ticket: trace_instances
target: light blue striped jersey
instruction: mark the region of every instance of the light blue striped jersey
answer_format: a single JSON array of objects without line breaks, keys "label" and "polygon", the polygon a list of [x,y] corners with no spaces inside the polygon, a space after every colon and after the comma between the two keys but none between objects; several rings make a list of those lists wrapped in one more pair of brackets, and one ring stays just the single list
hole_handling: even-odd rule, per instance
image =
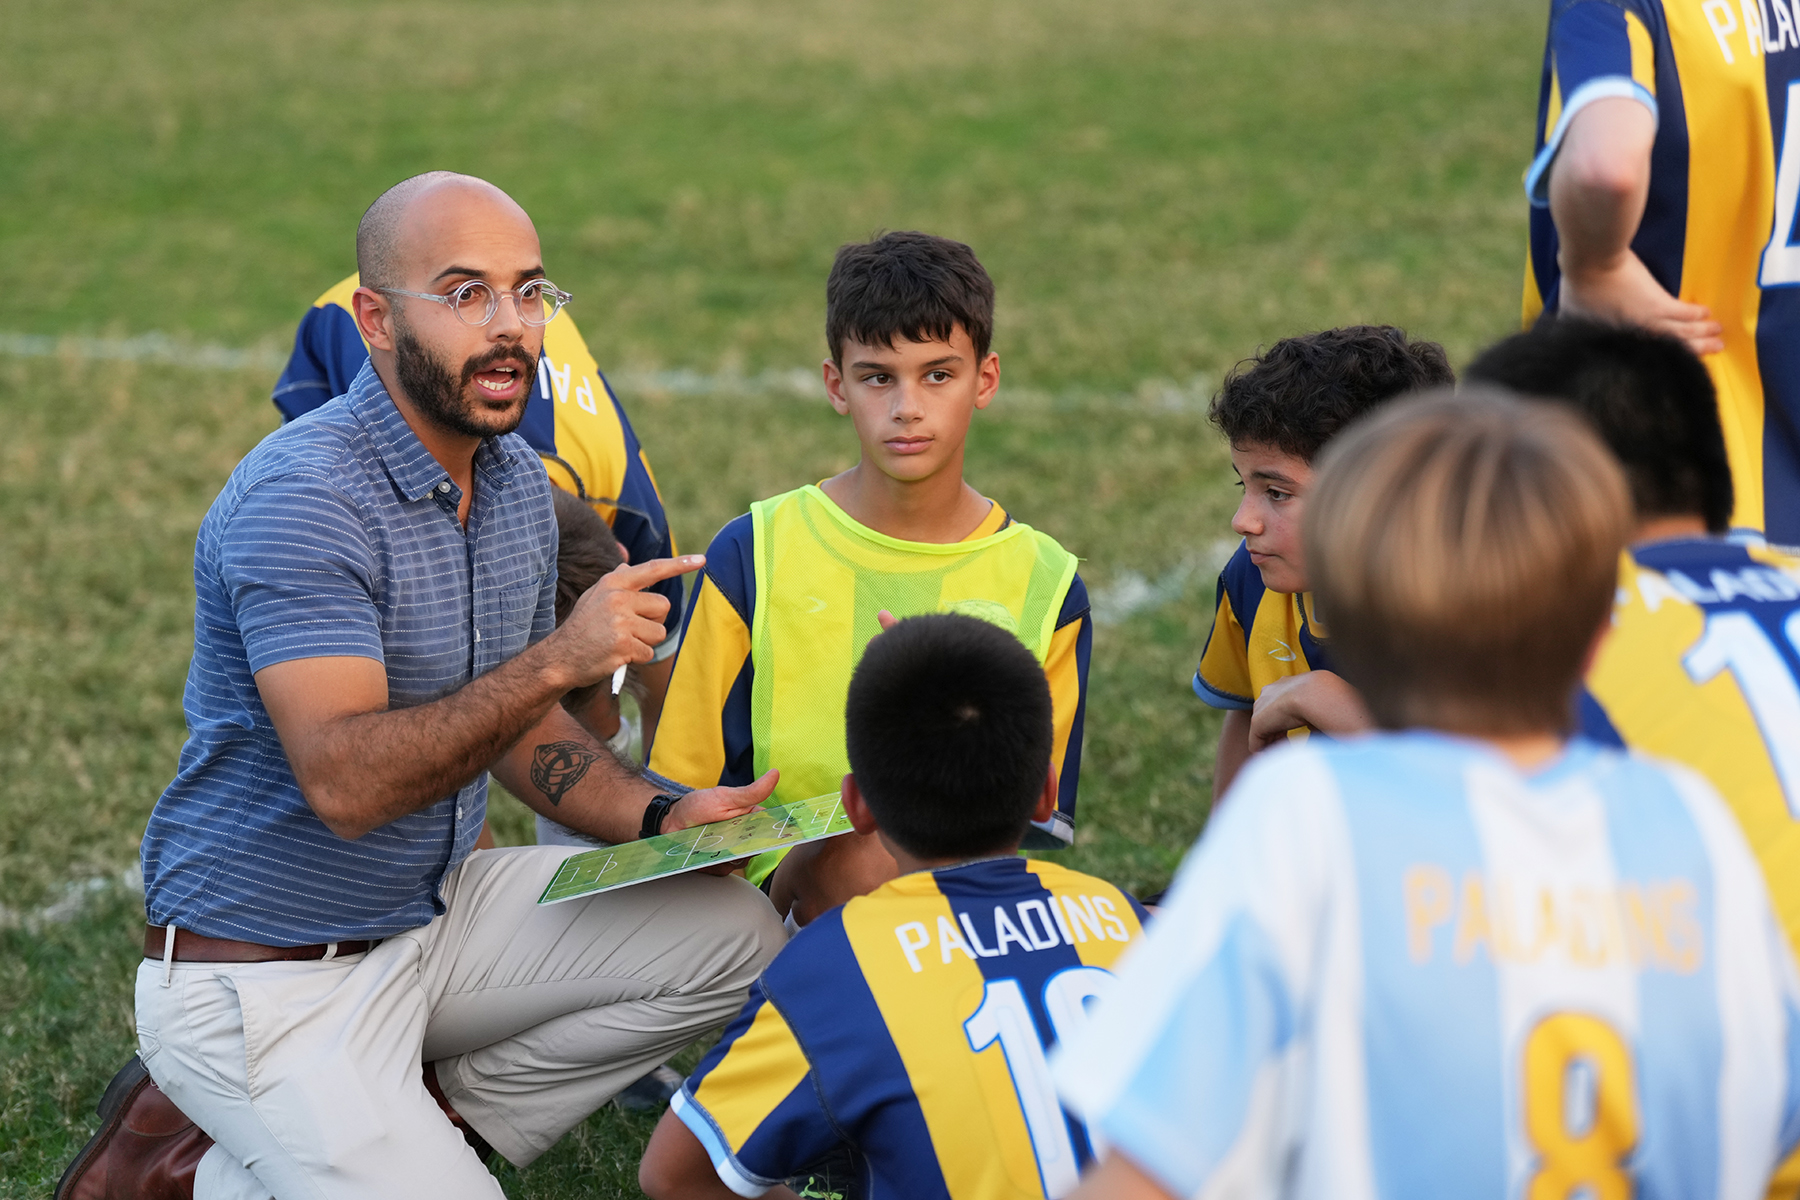
[{"label": "light blue striped jersey", "polygon": [[535,455],[516,434],[483,441],[477,452],[467,530],[456,519],[461,491],[408,426],[369,365],[364,366],[345,395],[269,435],[237,466],[200,526],[195,553],[195,649],[183,702],[188,730],[178,772],[152,812],[141,848],[149,920],[210,936],[281,946],[378,937],[421,926],[442,910],[438,881],[472,849],[485,816],[486,773],[436,803],[347,842],[329,831],[304,800],[254,682],[254,673],[272,664],[311,657],[360,656],[384,663],[392,709],[434,702],[520,652],[553,629],[557,534],[547,478]]},{"label": "light blue striped jersey", "polygon": [[1054,1065],[1070,1109],[1173,1194],[1369,1198],[1655,1197],[1753,1199],[1800,1130],[1795,1087],[1800,988],[1756,866],[1724,804],[1696,774],[1576,741],[1549,767],[1525,776],[1484,744],[1417,731],[1284,748],[1255,759],[1188,860],[1143,946],[1121,964],[1119,985]]}]

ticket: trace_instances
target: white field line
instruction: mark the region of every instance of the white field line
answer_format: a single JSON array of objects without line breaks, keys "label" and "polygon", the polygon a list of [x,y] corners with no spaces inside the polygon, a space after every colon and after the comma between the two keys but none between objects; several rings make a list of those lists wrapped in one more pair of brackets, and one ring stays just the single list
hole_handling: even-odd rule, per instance
[{"label": "white field line", "polygon": [[[271,384],[287,362],[289,351],[273,346],[245,348],[195,341],[183,335],[153,332],[127,337],[59,336],[0,330],[0,356],[23,358],[72,358],[77,360],[134,362],[213,370],[269,372]],[[819,368],[793,367],[755,372],[706,372],[685,368],[608,372],[608,379],[625,399],[635,394],[678,396],[788,396],[812,401],[824,397]],[[1198,376],[1184,382],[1158,378],[1146,379],[1128,392],[1113,393],[1072,390],[1055,393],[1026,388],[1009,388],[1005,395],[1011,403],[1055,405],[1089,403],[1137,404],[1158,411],[1185,412],[1204,411],[1213,390],[1207,377]]]},{"label": "white field line", "polygon": [[145,885],[139,865],[134,863],[115,875],[97,877],[64,883],[59,899],[23,912],[0,904],[0,929],[20,928],[33,934],[46,925],[66,924],[80,916],[92,902],[115,889],[142,896]]},{"label": "white field line", "polygon": [[218,370],[267,370],[280,372],[289,355],[271,347],[244,349],[191,341],[159,332],[121,338],[40,335],[0,331],[0,355],[24,358],[70,358],[163,364]]},{"label": "white field line", "polygon": [[[124,338],[30,334],[0,330],[0,356],[134,362],[217,370],[268,372],[272,379],[286,364],[288,353],[271,346],[244,348],[195,341],[185,336],[154,332]],[[784,396],[812,400],[823,397],[818,369],[795,367],[747,374],[739,372],[708,373],[686,368],[621,372],[608,376],[622,395],[723,396]],[[1096,622],[1113,626],[1137,613],[1174,602],[1194,578],[1215,576],[1236,545],[1233,539],[1222,539],[1188,556],[1154,580],[1134,571],[1125,571],[1090,595]],[[1112,403],[1169,412],[1201,412],[1210,401],[1211,385],[1203,375],[1184,382],[1147,378],[1128,393],[1048,392],[1017,388],[1007,391],[1008,402],[1052,406],[1088,403]],[[12,911],[0,906],[0,925]]]},{"label": "white field line", "polygon": [[1107,584],[1090,590],[1091,612],[1097,625],[1113,626],[1141,612],[1159,609],[1180,599],[1195,581],[1209,587],[1239,544],[1236,538],[1219,538],[1202,550],[1192,553],[1153,580],[1136,571],[1122,570]]}]

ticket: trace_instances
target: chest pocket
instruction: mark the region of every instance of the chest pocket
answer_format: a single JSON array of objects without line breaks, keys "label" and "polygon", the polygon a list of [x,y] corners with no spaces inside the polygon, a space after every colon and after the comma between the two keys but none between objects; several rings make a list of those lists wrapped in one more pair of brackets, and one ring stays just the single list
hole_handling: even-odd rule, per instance
[{"label": "chest pocket", "polygon": [[501,659],[513,657],[527,647],[540,593],[540,582],[535,578],[508,585],[500,590],[497,608],[498,625],[495,652]]}]

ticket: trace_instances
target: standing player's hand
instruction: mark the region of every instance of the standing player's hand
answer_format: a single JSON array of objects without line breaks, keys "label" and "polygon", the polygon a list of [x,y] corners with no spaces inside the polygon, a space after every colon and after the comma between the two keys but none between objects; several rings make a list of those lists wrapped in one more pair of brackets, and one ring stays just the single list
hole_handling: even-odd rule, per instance
[{"label": "standing player's hand", "polygon": [[1316,670],[1300,675],[1280,679],[1264,687],[1257,697],[1251,719],[1250,748],[1253,753],[1265,749],[1283,739],[1290,730],[1307,727],[1332,736],[1367,731],[1373,727],[1373,722],[1360,696],[1353,687],[1332,671]]},{"label": "standing player's hand", "polygon": [[566,621],[546,641],[554,646],[556,662],[571,675],[570,690],[609,678],[619,666],[649,661],[666,635],[664,623],[671,605],[665,597],[641,589],[704,566],[704,556],[693,555],[647,561],[640,565],[621,565],[600,579],[579,598]]},{"label": "standing player's hand", "polygon": [[1562,280],[1560,308],[1563,313],[1614,323],[1632,324],[1683,340],[1697,356],[1723,351],[1722,327],[1706,307],[1681,301],[1662,287],[1635,253],[1627,249],[1615,262],[1579,273],[1566,273]]}]

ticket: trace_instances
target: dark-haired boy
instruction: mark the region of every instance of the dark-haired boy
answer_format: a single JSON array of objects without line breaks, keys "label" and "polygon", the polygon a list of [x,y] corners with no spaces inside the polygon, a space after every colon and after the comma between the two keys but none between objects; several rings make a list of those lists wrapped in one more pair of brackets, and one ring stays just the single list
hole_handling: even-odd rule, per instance
[{"label": "dark-haired boy", "polygon": [[1735,496],[1712,381],[1706,367],[1678,340],[1648,332],[1561,317],[1491,347],[1467,369],[1470,376],[1568,403],[1588,418],[1623,465],[1633,495],[1636,527],[1621,573],[1612,629],[1587,676],[1580,712],[1582,732],[1603,744],[1624,745],[1685,764],[1705,775],[1732,807],[1760,864],[1791,942],[1800,950],[1800,559],[1747,533],[1725,537]]},{"label": "dark-haired boy", "polygon": [[[850,418],[861,446],[860,462],[835,477],[759,502],[715,536],[688,612],[664,715],[651,748],[650,767],[665,778],[700,787],[780,768],[775,800],[797,800],[835,791],[848,768],[843,739],[843,703],[851,673],[883,610],[902,616],[953,610],[987,618],[1014,632],[1044,666],[1055,705],[1058,804],[1026,840],[1029,848],[1060,848],[1072,841],[1091,622],[1075,559],[1049,536],[1017,522],[963,479],[965,441],[974,415],[993,400],[1001,377],[998,355],[991,350],[994,285],[968,245],[918,232],[897,232],[840,249],[827,283],[825,386],[834,411]],[[850,835],[751,860],[747,873],[798,924],[895,876],[896,866],[877,839]]]},{"label": "dark-haired boy", "polygon": [[640,1169],[640,1185],[654,1200],[790,1194],[779,1184],[846,1148],[854,1155],[867,1196],[1037,1198],[1065,1195],[1093,1153],[1084,1127],[1062,1111],[1050,1082],[1045,1053],[1086,1020],[1087,1006],[1111,987],[1110,967],[1142,933],[1137,903],[1104,881],[1016,855],[1023,836],[1057,807],[1051,695],[1038,661],[1012,636],[988,622],[955,613],[905,619],[870,643],[849,684],[844,728],[853,772],[843,780],[843,805],[859,834],[880,839],[899,865],[901,876],[810,923],[785,947],[753,986],[748,1004],[681,1091],[655,1132]]},{"label": "dark-haired boy", "polygon": [[1331,668],[1318,617],[1313,608],[1299,531],[1316,455],[1343,426],[1397,396],[1423,388],[1453,384],[1455,378],[1442,348],[1390,326],[1352,326],[1284,339],[1233,369],[1211,405],[1210,418],[1230,442],[1232,462],[1244,492],[1231,527],[1245,539],[1219,576],[1214,626],[1192,682],[1195,692],[1206,704],[1226,710],[1214,771],[1214,800],[1221,798],[1250,754],[1298,731],[1347,732],[1366,727],[1367,716],[1358,697]]}]

